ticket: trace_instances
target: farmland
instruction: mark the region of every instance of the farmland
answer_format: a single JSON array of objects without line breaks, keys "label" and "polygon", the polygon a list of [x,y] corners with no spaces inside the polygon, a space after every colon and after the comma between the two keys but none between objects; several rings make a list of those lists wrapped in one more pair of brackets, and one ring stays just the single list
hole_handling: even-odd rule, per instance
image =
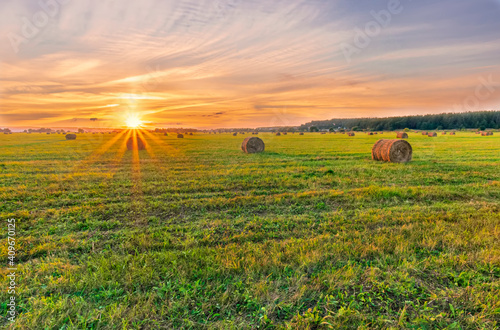
[{"label": "farmland", "polygon": [[[411,132],[408,140],[413,148],[413,161],[405,165],[371,161],[371,148],[379,138],[396,138],[395,132],[371,136],[361,132],[355,135],[310,133],[281,135],[259,134],[266,144],[265,153],[246,155],[239,149],[244,136],[196,134],[183,139],[142,131],[138,133],[147,142],[146,151],[128,151],[125,144],[129,131],[116,134],[79,134],[76,140],[67,142],[61,134],[13,134],[0,136],[0,218],[17,220],[18,316],[13,328],[113,329],[202,328],[347,328],[498,329],[500,322],[500,135],[482,136],[467,131],[432,138]],[[3,230],[1,250],[2,283],[7,283],[7,247]],[[7,292],[1,290],[2,316],[6,314]],[[0,326],[8,324],[4,317]]]}]

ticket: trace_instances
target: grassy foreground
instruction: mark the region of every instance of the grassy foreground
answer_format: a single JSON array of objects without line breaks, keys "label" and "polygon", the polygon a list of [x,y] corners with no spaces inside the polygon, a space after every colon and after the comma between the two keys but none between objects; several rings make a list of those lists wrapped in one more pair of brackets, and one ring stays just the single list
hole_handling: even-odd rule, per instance
[{"label": "grassy foreground", "polygon": [[0,250],[3,288],[7,283],[7,218],[18,220],[18,318],[12,325],[6,319],[8,294],[2,289],[0,326],[29,329],[290,328],[331,328],[498,329],[500,325],[500,134],[484,137],[467,132],[433,138],[409,133],[415,159],[407,165],[373,162],[369,151],[378,138],[395,138],[395,133],[371,136],[359,132],[354,138],[339,134],[316,134],[276,136],[259,134],[266,144],[265,154],[245,155],[239,149],[244,136],[194,134],[184,139],[142,132],[149,146],[145,151],[128,152],[124,144],[126,134],[79,134],[76,141],[65,141],[63,135],[21,134],[0,135],[0,217],[3,221]]}]

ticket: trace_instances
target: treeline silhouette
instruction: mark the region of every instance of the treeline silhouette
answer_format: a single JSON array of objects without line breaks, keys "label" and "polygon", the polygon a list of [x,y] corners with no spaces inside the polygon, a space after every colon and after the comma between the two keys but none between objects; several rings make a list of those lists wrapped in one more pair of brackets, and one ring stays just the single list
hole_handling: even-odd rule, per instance
[{"label": "treeline silhouette", "polygon": [[496,129],[500,128],[500,111],[479,111],[477,112],[451,113],[446,113],[430,115],[404,116],[400,117],[374,118],[331,119],[329,120],[313,121],[300,126],[298,130],[310,130],[310,128],[325,129],[339,129],[344,128],[348,129],[371,130],[375,131],[407,129],[425,130],[448,129],[478,129],[482,130],[489,129]]}]

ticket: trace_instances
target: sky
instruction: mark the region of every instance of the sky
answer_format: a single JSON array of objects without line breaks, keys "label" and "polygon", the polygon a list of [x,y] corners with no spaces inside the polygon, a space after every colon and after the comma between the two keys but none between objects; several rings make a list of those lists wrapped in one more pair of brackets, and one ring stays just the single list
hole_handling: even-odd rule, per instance
[{"label": "sky", "polygon": [[190,127],[195,128],[266,127],[299,125],[309,121],[333,118],[374,117],[500,109],[500,0],[306,0],[174,0],[0,0],[0,127],[123,127],[132,118],[147,127]]}]

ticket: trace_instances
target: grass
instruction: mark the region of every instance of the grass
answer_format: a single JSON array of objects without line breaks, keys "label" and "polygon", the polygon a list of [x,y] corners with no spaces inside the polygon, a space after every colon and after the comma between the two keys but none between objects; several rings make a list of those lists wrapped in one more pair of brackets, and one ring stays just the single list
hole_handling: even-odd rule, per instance
[{"label": "grass", "polygon": [[[126,134],[79,134],[76,141],[65,141],[63,135],[17,134],[0,136],[0,219],[15,218],[18,222],[18,316],[14,325],[0,318],[0,325],[21,329],[47,329],[271,328],[309,329],[324,328],[499,329],[500,323],[500,135],[484,137],[465,132],[433,138],[409,132],[415,159],[407,165],[371,161],[371,146],[380,138],[394,138],[395,133],[371,136],[361,133],[352,138],[341,134],[291,134],[279,137],[268,134],[259,134],[266,143],[266,153],[247,155],[238,150],[244,136],[195,134],[184,138],[141,132],[148,145],[146,151],[130,152],[124,146]],[[3,230],[1,250],[2,282],[7,283],[7,233]],[[6,290],[1,290],[2,315],[6,315],[8,296]]]}]

